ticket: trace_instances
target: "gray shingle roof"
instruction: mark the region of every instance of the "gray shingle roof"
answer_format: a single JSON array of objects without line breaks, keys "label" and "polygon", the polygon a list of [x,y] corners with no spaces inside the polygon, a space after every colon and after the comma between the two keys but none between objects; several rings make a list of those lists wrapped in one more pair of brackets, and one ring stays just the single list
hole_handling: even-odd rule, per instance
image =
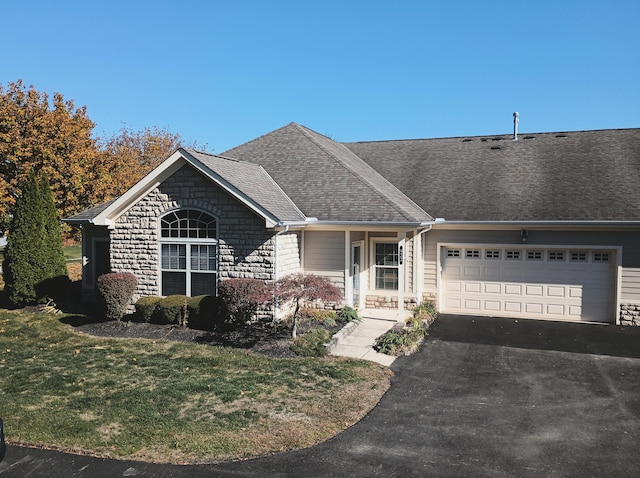
[{"label": "gray shingle roof", "polygon": [[429,215],[370,166],[364,162],[343,145],[297,124],[292,123],[286,126],[225,152],[223,156],[236,158],[261,165],[303,212],[308,216],[327,221],[424,222],[432,219]]},{"label": "gray shingle roof", "polygon": [[261,166],[251,163],[227,158],[186,148],[186,152],[206,166],[212,174],[217,175],[248,198],[255,204],[261,206],[279,221],[304,221],[305,217]]},{"label": "gray shingle roof", "polygon": [[65,222],[74,223],[88,223],[92,220],[98,215],[105,210],[114,202],[118,199],[114,197],[114,199],[93,207],[85,210],[73,216],[64,219]]},{"label": "gray shingle roof", "polygon": [[431,215],[449,220],[492,221],[640,221],[640,128],[556,133],[520,134],[518,141],[513,141],[511,135],[478,137],[344,143],[347,147],[379,172]]}]

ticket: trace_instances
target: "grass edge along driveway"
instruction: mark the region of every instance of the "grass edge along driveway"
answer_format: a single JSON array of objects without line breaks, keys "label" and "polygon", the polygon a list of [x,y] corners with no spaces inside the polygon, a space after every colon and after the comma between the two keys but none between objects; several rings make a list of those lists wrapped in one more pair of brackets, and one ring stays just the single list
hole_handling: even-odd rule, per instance
[{"label": "grass edge along driveway", "polygon": [[0,414],[4,419],[8,443],[40,446],[110,457],[174,463],[202,463],[244,458],[308,446],[325,440],[358,421],[376,405],[390,385],[391,370],[374,363],[333,357],[318,359],[275,359],[229,348],[165,341],[99,338],[74,332],[58,315],[0,310]]}]

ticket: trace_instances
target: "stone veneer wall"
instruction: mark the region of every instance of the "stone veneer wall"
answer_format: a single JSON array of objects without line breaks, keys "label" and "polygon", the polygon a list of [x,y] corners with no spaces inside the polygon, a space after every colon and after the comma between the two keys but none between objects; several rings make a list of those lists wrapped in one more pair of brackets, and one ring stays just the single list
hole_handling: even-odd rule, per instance
[{"label": "stone veneer wall", "polygon": [[[365,295],[365,308],[370,309],[398,309],[398,296],[369,295]],[[413,310],[417,304],[416,297],[404,297],[404,309],[409,310]]]},{"label": "stone veneer wall", "polygon": [[278,278],[301,272],[300,255],[300,250],[299,246],[300,234],[296,232],[291,232],[279,235],[277,238],[278,244],[278,258],[277,262],[278,272]]},{"label": "stone veneer wall", "polygon": [[621,304],[620,309],[620,315],[619,319],[620,325],[629,326],[640,326],[640,305],[632,304]]},{"label": "stone veneer wall", "polygon": [[114,272],[131,272],[137,277],[138,285],[133,301],[142,296],[160,295],[159,282],[159,250],[158,237],[159,217],[169,211],[181,208],[195,208],[210,213],[218,219],[219,255],[219,278],[253,278],[274,280],[274,248],[273,233],[266,229],[264,219],[258,216],[189,166],[185,166],[153,190],[116,220],[115,228],[111,233],[111,267]]}]

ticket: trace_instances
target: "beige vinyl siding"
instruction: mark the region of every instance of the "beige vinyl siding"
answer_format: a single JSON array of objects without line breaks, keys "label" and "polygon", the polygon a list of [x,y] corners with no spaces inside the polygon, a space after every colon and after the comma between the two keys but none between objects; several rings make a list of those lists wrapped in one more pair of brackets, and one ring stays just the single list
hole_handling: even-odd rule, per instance
[{"label": "beige vinyl siding", "polygon": [[344,276],[345,268],[345,231],[306,231],[304,234],[304,272],[307,274],[312,274],[326,277],[344,292],[345,290]]},{"label": "beige vinyl siding", "polygon": [[405,293],[414,293],[414,266],[413,268],[414,260],[413,248],[414,246],[413,233],[407,233],[406,235],[404,256],[405,262]]},{"label": "beige vinyl siding", "polygon": [[640,268],[626,268],[622,267],[621,281],[622,285],[621,290],[621,303],[627,303],[640,304]]},{"label": "beige vinyl siding", "polygon": [[[623,249],[622,255],[621,288],[621,303],[640,303],[640,233],[636,231],[596,231],[592,230],[562,231],[539,231],[530,229],[526,246],[539,245],[609,246],[616,247],[620,245]],[[487,231],[435,229],[423,235],[424,259],[424,293],[435,293],[437,289],[437,243],[510,244],[517,246],[523,246],[519,230],[503,230]]]}]

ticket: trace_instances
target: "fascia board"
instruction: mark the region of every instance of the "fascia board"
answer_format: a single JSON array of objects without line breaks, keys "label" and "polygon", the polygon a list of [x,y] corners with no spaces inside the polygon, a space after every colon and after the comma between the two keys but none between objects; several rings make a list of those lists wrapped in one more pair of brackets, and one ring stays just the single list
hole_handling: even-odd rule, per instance
[{"label": "fascia board", "polygon": [[433,222],[387,222],[365,221],[321,221],[305,223],[306,229],[315,229],[319,230],[323,229],[330,230],[335,230],[336,228],[352,230],[387,230],[410,229],[418,229],[436,224]]},{"label": "fascia board", "polygon": [[470,230],[487,229],[520,229],[528,227],[542,229],[573,229],[598,228],[640,228],[640,221],[463,221],[448,220],[434,223],[434,229],[466,229]]},{"label": "fascia board", "polygon": [[184,165],[186,162],[180,148],[132,187],[112,204],[93,219],[91,223],[95,225],[112,227],[116,219],[121,215],[138,200],[169,177]]}]

